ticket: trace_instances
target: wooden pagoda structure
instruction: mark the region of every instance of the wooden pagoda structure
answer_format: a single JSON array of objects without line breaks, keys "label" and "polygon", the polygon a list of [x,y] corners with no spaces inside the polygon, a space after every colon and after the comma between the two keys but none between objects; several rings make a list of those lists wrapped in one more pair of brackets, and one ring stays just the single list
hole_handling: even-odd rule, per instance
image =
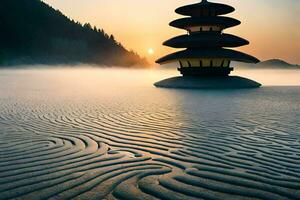
[{"label": "wooden pagoda structure", "polygon": [[223,30],[232,27],[239,25],[240,21],[223,15],[233,12],[235,9],[228,5],[217,3],[208,2],[207,0],[202,0],[202,2],[177,8],[175,12],[188,17],[186,17],[171,22],[170,26],[186,30],[187,34],[175,37],[163,43],[166,46],[177,48],[184,48],[184,50],[173,53],[159,59],[156,62],[160,64],[164,64],[172,62],[179,62],[180,66],[179,70],[183,76],[227,76],[234,70],[230,65],[231,61],[236,61],[250,63],[256,63],[260,61],[257,58],[235,50],[228,49],[250,44],[247,40],[230,34],[223,33]]}]

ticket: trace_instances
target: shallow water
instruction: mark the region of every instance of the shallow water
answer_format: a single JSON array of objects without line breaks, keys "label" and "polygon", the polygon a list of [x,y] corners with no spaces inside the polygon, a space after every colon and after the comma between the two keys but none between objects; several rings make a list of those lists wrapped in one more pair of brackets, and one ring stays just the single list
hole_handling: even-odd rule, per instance
[{"label": "shallow water", "polygon": [[151,86],[154,82],[177,74],[177,71],[102,69],[65,69],[23,70],[0,70],[0,199],[18,198],[23,199],[168,199],[172,200],[195,199],[300,199],[300,73],[296,71],[237,71],[236,74],[247,76],[263,83],[265,87],[259,89],[216,91],[176,90],[158,89]]}]

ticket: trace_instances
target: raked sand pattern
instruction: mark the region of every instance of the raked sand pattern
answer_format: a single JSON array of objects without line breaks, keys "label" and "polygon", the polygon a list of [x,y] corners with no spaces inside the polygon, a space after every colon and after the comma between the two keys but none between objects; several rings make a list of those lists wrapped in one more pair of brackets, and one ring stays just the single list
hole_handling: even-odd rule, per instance
[{"label": "raked sand pattern", "polygon": [[228,199],[263,199],[267,200],[300,199],[300,121],[299,88],[264,88],[257,91],[231,91],[224,92],[208,91],[204,92],[190,91],[172,91],[149,88],[143,93],[139,92],[125,95],[126,92],[120,92],[112,97],[97,97],[93,95],[88,98],[69,96],[57,97],[38,91],[31,96],[8,92],[0,99],[0,199],[24,199],[28,200],[43,199],[108,199],[135,200],[160,199],[173,200],[196,199],[221,200]]}]

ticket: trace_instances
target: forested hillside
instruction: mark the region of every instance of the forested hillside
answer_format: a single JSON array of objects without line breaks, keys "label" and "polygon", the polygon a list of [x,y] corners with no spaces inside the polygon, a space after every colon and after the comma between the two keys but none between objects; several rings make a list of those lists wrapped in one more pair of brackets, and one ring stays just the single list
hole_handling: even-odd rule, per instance
[{"label": "forested hillside", "polygon": [[126,50],[120,43],[116,41],[113,35],[106,34],[104,30],[93,27],[88,23],[83,25],[68,18],[59,11],[54,9],[40,0],[1,0],[0,9],[0,65],[7,65],[30,64],[71,64],[82,63],[104,65],[135,66],[134,65],[142,66],[147,65],[147,61],[135,53],[131,51]]}]

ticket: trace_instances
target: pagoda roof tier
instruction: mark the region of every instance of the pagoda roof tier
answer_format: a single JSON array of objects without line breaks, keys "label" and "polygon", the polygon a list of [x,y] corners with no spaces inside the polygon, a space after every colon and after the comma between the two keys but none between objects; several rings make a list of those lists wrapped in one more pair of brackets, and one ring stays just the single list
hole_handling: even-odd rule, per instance
[{"label": "pagoda roof tier", "polygon": [[209,26],[217,25],[221,26],[225,29],[226,28],[233,27],[241,24],[241,22],[240,21],[233,18],[227,17],[217,16],[219,17],[200,17],[190,18],[192,17],[178,19],[171,22],[169,25],[176,28],[187,29],[185,28],[191,27],[205,25],[211,25]]},{"label": "pagoda roof tier", "polygon": [[247,45],[250,43],[248,41],[242,38],[229,34],[207,33],[199,33],[197,34],[187,35],[183,35],[175,37],[163,43],[166,46],[177,48],[190,48],[221,47],[237,47]]},{"label": "pagoda roof tier", "polygon": [[250,55],[237,51],[229,49],[219,48],[221,49],[188,49],[170,54],[157,60],[156,63],[163,64],[169,63],[172,62],[183,59],[204,59],[221,58],[230,60],[235,61],[250,63],[258,63],[259,61],[258,59]]},{"label": "pagoda roof tier", "polygon": [[235,11],[236,10],[232,7],[228,5],[217,3],[207,2],[207,0],[203,0],[202,2],[194,4],[181,7],[177,9],[176,10],[175,12],[182,15],[191,16],[198,16],[205,11],[209,11],[209,14],[212,15],[222,15],[230,13]]}]

